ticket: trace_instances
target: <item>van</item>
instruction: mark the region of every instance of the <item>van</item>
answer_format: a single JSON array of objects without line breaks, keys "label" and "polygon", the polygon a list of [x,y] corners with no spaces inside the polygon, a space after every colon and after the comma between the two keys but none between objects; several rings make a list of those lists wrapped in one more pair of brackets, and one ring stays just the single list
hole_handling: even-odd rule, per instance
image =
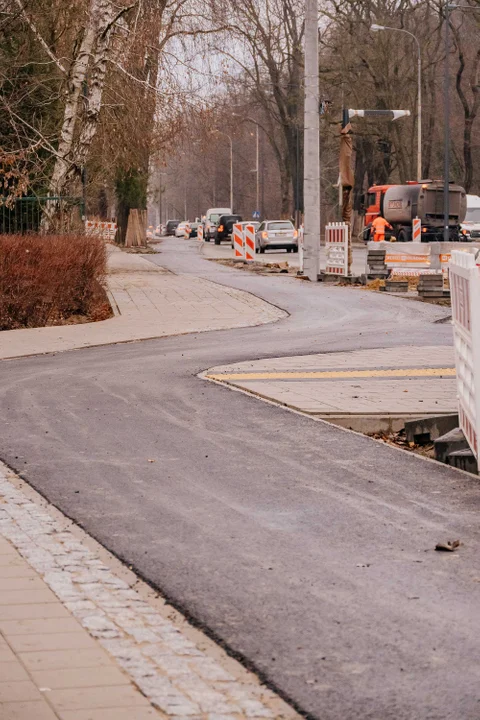
[{"label": "van", "polygon": [[204,235],[204,239],[208,242],[215,237],[215,233],[222,215],[232,215],[232,208],[211,208],[207,210],[205,218]]}]

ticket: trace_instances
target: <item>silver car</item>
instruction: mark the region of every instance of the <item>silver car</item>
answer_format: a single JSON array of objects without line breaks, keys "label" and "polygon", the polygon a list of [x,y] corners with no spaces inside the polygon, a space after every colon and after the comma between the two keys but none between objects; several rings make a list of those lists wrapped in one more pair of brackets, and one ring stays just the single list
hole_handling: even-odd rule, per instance
[{"label": "silver car", "polygon": [[267,249],[285,249],[289,252],[298,252],[298,232],[291,221],[285,220],[263,221],[256,232],[256,251],[262,253]]}]

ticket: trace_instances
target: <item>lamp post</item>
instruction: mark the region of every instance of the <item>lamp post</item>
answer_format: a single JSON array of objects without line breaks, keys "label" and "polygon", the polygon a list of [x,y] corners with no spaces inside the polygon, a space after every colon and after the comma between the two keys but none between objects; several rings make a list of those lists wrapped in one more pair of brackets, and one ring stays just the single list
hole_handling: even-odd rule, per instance
[{"label": "lamp post", "polygon": [[422,178],[422,70],[421,47],[418,38],[412,33],[404,29],[372,24],[370,28],[373,32],[381,31],[385,30],[399,32],[409,35],[416,42],[418,53],[418,66],[417,70],[418,74],[417,105],[417,181],[420,182]]},{"label": "lamp post", "polygon": [[233,142],[232,137],[228,134],[215,128],[213,132],[224,136],[228,138],[230,143],[230,208],[232,212],[234,211],[233,202]]},{"label": "lamp post", "polygon": [[305,0],[305,62],[304,79],[305,97],[304,120],[304,272],[311,281],[317,282],[319,273],[321,220],[320,213],[320,166],[319,109],[318,20],[318,0]]},{"label": "lamp post", "polygon": [[[249,117],[245,117],[244,120],[254,123],[256,127],[256,169],[252,172],[256,172],[256,211],[259,211],[259,195],[260,197],[259,188],[259,123],[253,118]],[[232,113],[232,117],[242,117],[239,113]],[[233,206],[232,209],[233,212]]]}]

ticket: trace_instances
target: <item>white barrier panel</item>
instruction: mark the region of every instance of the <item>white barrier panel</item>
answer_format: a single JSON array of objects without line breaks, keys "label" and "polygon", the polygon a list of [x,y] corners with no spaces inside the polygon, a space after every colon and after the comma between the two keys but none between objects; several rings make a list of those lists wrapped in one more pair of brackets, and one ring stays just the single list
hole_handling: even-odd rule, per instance
[{"label": "white barrier panel", "polygon": [[253,225],[246,225],[244,229],[244,240],[245,260],[248,262],[253,262],[255,259],[255,229]]},{"label": "white barrier panel", "polygon": [[203,241],[203,237],[204,229],[202,224],[199,224],[197,230],[197,239],[202,242]]},{"label": "white barrier panel", "polygon": [[96,235],[104,239],[110,240],[114,240],[116,235],[117,229],[117,223],[113,222],[85,220],[85,233]]},{"label": "white barrier panel", "polygon": [[476,266],[475,257],[471,254],[453,250],[449,268],[456,371],[460,426],[476,458],[478,459],[478,445],[480,433],[480,268]]},{"label": "white barrier panel", "polygon": [[348,276],[348,238],[349,228],[347,224],[343,223],[330,223],[325,228],[326,267],[326,273]]},{"label": "white barrier panel", "polygon": [[244,242],[242,225],[238,223],[233,225],[233,231],[234,253],[234,258],[240,258],[245,259],[244,250]]}]

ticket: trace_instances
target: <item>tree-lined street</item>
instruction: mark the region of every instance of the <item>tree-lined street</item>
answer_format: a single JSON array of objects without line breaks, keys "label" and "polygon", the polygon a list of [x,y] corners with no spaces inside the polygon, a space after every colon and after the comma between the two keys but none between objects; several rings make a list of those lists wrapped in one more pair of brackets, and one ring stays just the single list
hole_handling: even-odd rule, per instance
[{"label": "tree-lined street", "polygon": [[[168,240],[152,260],[177,273],[197,276],[252,292],[290,312],[290,317],[275,324],[25,359],[3,364],[1,402],[6,417],[0,455],[50,500],[158,588],[168,599],[248,663],[304,713],[321,718],[476,717],[478,705],[476,651],[476,578],[478,486],[471,477],[326,424],[320,423],[197,378],[198,373],[212,366],[269,356],[404,345],[451,344],[449,324],[434,322],[445,315],[445,310],[347,288],[318,287],[287,278],[260,277],[217,266],[197,256],[196,244]],[[438,540],[460,537],[465,544],[457,555],[434,553]]]}]

